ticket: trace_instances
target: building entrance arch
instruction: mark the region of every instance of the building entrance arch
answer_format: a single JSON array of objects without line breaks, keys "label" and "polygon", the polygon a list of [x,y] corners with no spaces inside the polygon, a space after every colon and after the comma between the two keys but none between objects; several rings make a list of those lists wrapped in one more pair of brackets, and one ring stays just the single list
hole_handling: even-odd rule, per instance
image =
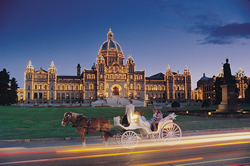
[{"label": "building entrance arch", "polygon": [[118,84],[114,84],[111,88],[112,92],[113,95],[118,96],[119,96],[122,91],[122,87]]}]

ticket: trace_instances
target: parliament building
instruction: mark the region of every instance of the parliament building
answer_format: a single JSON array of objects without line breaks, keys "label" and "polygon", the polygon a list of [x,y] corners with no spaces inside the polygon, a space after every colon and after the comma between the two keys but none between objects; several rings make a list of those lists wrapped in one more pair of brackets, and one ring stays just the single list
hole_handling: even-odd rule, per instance
[{"label": "parliament building", "polygon": [[110,28],[107,36],[107,40],[101,46],[96,61],[90,69],[81,70],[80,64],[77,65],[76,75],[70,76],[63,76],[57,75],[57,70],[53,60],[48,70],[41,69],[36,71],[30,60],[26,68],[25,75],[25,83],[23,93],[23,99],[24,103],[87,103],[102,99],[112,98],[114,95],[120,98],[135,99],[143,101],[146,99],[150,101],[159,102],[187,101],[191,101],[191,76],[187,66],[184,69],[183,74],[171,70],[170,66],[167,67],[165,74],[159,73],[149,77],[145,77],[145,70],[135,70],[135,63],[133,57],[130,55],[125,59],[121,46],[113,40],[113,34]]}]

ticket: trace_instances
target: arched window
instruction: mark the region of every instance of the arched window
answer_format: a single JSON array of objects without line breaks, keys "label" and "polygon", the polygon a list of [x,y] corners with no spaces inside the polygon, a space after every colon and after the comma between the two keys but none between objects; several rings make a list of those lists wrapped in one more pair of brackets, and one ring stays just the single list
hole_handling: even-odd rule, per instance
[{"label": "arched window", "polygon": [[139,79],[141,80],[142,79],[142,75],[140,75]]},{"label": "arched window", "polygon": [[123,74],[123,79],[126,79],[126,74]]},{"label": "arched window", "polygon": [[153,90],[153,86],[151,85],[150,85],[150,89],[148,90]]},{"label": "arched window", "polygon": [[133,89],[133,84],[130,84],[130,89]]},{"label": "arched window", "polygon": [[65,86],[63,84],[62,86],[62,90],[65,90]]},{"label": "arched window", "polygon": [[136,75],[135,78],[135,80],[138,80],[138,75]]},{"label": "arched window", "polygon": [[141,90],[141,88],[140,84],[137,84],[137,90]]},{"label": "arched window", "polygon": [[76,89],[77,91],[79,87],[78,86],[77,84],[75,88],[76,88]]},{"label": "arched window", "polygon": [[66,90],[70,90],[70,86],[68,85],[66,85]]},{"label": "arched window", "polygon": [[92,75],[92,79],[95,79],[95,75],[93,73]]},{"label": "arched window", "polygon": [[166,86],[162,85],[162,88],[165,92],[165,87]]},{"label": "arched window", "polygon": [[87,77],[87,79],[90,79],[90,74],[88,74]]},{"label": "arched window", "polygon": [[157,85],[154,85],[154,90],[157,90]]},{"label": "arched window", "polygon": [[89,84],[89,90],[93,90],[94,88],[93,84]]},{"label": "arched window", "polygon": [[39,85],[39,90],[42,90],[42,85]]},{"label": "arched window", "polygon": [[38,87],[37,86],[36,84],[34,89],[37,90]]},{"label": "arched window", "polygon": [[133,77],[134,76],[130,75],[130,79],[133,79]]},{"label": "arched window", "polygon": [[147,92],[149,90],[149,86],[147,84],[146,88]]},{"label": "arched window", "polygon": [[100,90],[103,90],[103,83],[100,83]]},{"label": "arched window", "polygon": [[158,85],[158,90],[162,90],[162,89],[160,85]]},{"label": "arched window", "polygon": [[127,89],[127,84],[124,84],[124,88]]}]

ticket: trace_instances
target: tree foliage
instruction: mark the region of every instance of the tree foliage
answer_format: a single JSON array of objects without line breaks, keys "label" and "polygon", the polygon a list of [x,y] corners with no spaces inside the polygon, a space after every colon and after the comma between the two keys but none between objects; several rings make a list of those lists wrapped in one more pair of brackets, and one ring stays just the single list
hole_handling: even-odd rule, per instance
[{"label": "tree foliage", "polygon": [[223,83],[224,82],[222,77],[217,77],[215,83],[214,84],[215,96],[216,104],[220,104],[220,103],[222,100],[222,88],[220,87]]},{"label": "tree foliage", "polygon": [[0,105],[9,105],[17,102],[17,94],[16,90],[18,89],[18,85],[17,82],[15,78],[10,79],[9,71],[8,73],[5,68],[1,71],[0,72]]},{"label": "tree foliage", "polygon": [[172,108],[175,108],[180,107],[180,103],[178,101],[174,101],[171,105]]},{"label": "tree foliage", "polygon": [[250,104],[250,80],[248,83],[248,86],[246,90],[245,89],[246,102]]},{"label": "tree foliage", "polygon": [[202,108],[205,107],[206,107],[206,110],[208,106],[209,108],[210,104],[207,100],[204,100],[201,106]]}]

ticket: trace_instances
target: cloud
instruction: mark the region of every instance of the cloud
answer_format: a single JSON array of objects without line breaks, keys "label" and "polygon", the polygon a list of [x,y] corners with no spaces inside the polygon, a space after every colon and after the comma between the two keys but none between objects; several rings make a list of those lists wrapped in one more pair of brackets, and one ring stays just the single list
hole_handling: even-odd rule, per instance
[{"label": "cloud", "polygon": [[203,41],[201,40],[198,42],[201,44],[232,44],[237,39],[250,39],[250,22],[245,22],[247,23],[234,23],[221,26],[215,25],[211,26],[205,25],[198,25],[191,28],[188,31],[191,33],[206,35],[205,39]]}]

